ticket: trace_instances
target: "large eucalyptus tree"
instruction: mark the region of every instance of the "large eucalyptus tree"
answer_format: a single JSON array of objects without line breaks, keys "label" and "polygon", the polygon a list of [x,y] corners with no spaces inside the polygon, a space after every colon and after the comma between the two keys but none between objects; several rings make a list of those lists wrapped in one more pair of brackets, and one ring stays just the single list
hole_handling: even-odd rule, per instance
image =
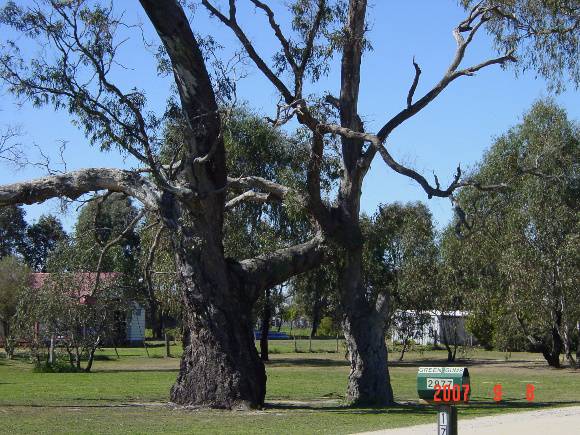
[{"label": "large eucalyptus tree", "polygon": [[[176,403],[222,407],[259,406],[264,402],[265,372],[255,350],[250,327],[251,309],[260,292],[322,262],[325,242],[334,243],[341,252],[338,270],[345,331],[351,363],[347,398],[358,403],[391,403],[393,399],[388,373],[383,327],[388,305],[386,296],[367,297],[362,278],[363,239],[359,221],[362,182],[377,152],[391,169],[418,182],[429,196],[449,197],[459,188],[476,185],[458,170],[451,184],[443,189],[436,178],[432,185],[418,172],[397,162],[384,144],[392,131],[426,107],[452,82],[487,67],[514,62],[519,51],[546,76],[567,68],[578,79],[578,7],[575,1],[564,1],[555,10],[548,1],[533,0],[464,2],[468,15],[452,32],[458,45],[448,68],[438,82],[422,96],[414,98],[421,71],[417,65],[404,107],[373,134],[366,130],[358,110],[361,63],[365,40],[367,1],[296,0],[291,2],[293,38],[285,35],[268,3],[257,0],[247,2],[263,12],[282,48],[272,67],[262,58],[237,19],[237,0],[228,0],[225,14],[212,1],[202,0],[203,5],[234,32],[250,58],[282,97],[273,123],[278,126],[294,117],[310,134],[310,154],[307,164],[307,188],[305,192],[255,176],[228,179],[219,108],[200,46],[179,0],[139,0],[165,49],[179,97],[176,110],[183,121],[182,139],[166,163],[159,156],[163,120],[147,111],[145,95],[136,88],[126,91],[112,81],[111,73],[120,40],[114,34],[123,25],[110,8],[79,0],[44,0],[24,9],[11,2],[2,10],[2,22],[15,31],[41,43],[51,55],[32,59],[18,50],[16,43],[7,40],[0,58],[0,76],[13,92],[36,105],[50,105],[68,110],[90,140],[105,149],[116,147],[141,163],[143,168],[135,170],[92,168],[0,187],[0,205],[37,203],[53,197],[76,198],[88,192],[104,190],[124,193],[141,202],[170,232],[183,291],[184,320],[188,330],[179,377],[170,394]],[[319,230],[309,241],[245,260],[226,259],[222,243],[225,203],[237,192],[240,200],[268,201],[283,200],[310,213]],[[343,170],[337,197],[330,203],[321,193],[321,169],[331,137],[339,137]],[[340,92],[314,101],[303,94],[305,80],[317,80],[328,67],[324,60],[337,51],[341,55]],[[497,35],[501,54],[472,65],[462,66],[466,52],[478,32],[486,27]],[[284,71],[289,71],[291,85],[286,84]],[[530,52],[546,55],[527,57]]]},{"label": "large eucalyptus tree", "polygon": [[[284,30],[275,13],[271,2],[257,0],[233,1],[201,0],[211,14],[231,30],[256,66],[280,95],[273,124],[280,125],[293,118],[310,132],[311,150],[307,181],[307,194],[304,198],[307,208],[320,227],[325,238],[336,245],[340,253],[337,268],[343,325],[351,366],[346,399],[357,404],[390,404],[394,400],[388,371],[384,327],[389,310],[389,299],[384,292],[368,292],[363,278],[363,239],[360,222],[360,203],[363,181],[377,152],[389,168],[416,181],[429,197],[452,197],[459,188],[472,187],[483,190],[503,189],[504,183],[483,185],[463,176],[460,166],[448,187],[441,187],[437,176],[432,184],[420,173],[396,160],[385,144],[392,132],[421,111],[457,79],[473,76],[479,71],[490,66],[514,64],[521,68],[534,67],[557,87],[563,85],[562,77],[569,77],[578,84],[580,78],[578,61],[580,22],[579,6],[576,1],[501,0],[461,1],[468,15],[452,30],[457,46],[444,76],[423,95],[415,97],[422,69],[413,59],[414,74],[402,110],[386,120],[377,133],[369,132],[363,121],[358,105],[363,53],[369,44],[365,34],[368,28],[367,0],[293,0],[289,6],[292,18],[288,31]],[[238,9],[245,4],[264,14],[279,45],[273,64],[269,65],[249,37],[238,17]],[[338,139],[342,165],[342,175],[336,197],[331,201],[325,201],[320,192],[320,166],[329,147],[328,138]],[[322,77],[329,66],[328,60],[336,53],[340,56],[340,88],[317,98],[304,93],[305,81],[313,82]],[[467,52],[477,35],[484,29],[494,34],[498,55],[470,65],[464,65]]]},{"label": "large eucalyptus tree", "polygon": [[[262,291],[318,264],[323,256],[323,237],[316,233],[307,242],[243,260],[225,258],[223,243],[224,208],[232,194],[239,193],[245,201],[279,200],[290,195],[290,189],[259,177],[228,179],[219,110],[202,53],[184,11],[177,1],[142,0],[141,4],[162,41],[170,60],[180,102],[177,110],[182,121],[181,142],[174,150],[169,164],[163,164],[159,151],[164,137],[163,120],[147,112],[145,95],[135,88],[126,92],[112,81],[111,72],[119,42],[116,32],[122,24],[111,8],[80,1],[42,1],[29,8],[21,8],[11,1],[2,10],[2,23],[50,49],[53,56],[26,59],[15,44],[8,41],[0,58],[0,76],[15,94],[38,105],[52,104],[55,108],[66,108],[74,120],[84,128],[87,138],[104,149],[117,148],[135,158],[144,167],[136,169],[89,168],[0,187],[0,205],[39,203],[53,197],[77,198],[86,193],[99,191],[120,192],[137,200],[169,230],[183,292],[184,321],[187,331],[179,376],[171,392],[171,400],[180,404],[220,407],[261,406],[264,402],[266,377],[264,367],[255,349],[251,321],[252,307]],[[296,203],[305,203],[301,195],[295,195]]]}]

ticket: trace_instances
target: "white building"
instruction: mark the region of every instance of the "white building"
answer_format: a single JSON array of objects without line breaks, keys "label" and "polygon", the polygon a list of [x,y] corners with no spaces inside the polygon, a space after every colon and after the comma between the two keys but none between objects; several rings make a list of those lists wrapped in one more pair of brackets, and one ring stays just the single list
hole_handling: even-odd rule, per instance
[{"label": "white building", "polygon": [[136,302],[131,303],[133,306],[131,312],[127,315],[126,330],[126,341],[130,344],[136,344],[143,343],[145,339],[145,309],[141,305]]},{"label": "white building", "polygon": [[402,342],[406,337],[411,339],[416,343],[422,345],[431,345],[440,344],[446,341],[450,344],[465,345],[471,345],[476,344],[475,338],[466,330],[465,321],[470,312],[464,311],[440,311],[434,310],[421,313],[417,313],[413,310],[397,310],[394,315],[390,330],[392,340],[396,342]]}]

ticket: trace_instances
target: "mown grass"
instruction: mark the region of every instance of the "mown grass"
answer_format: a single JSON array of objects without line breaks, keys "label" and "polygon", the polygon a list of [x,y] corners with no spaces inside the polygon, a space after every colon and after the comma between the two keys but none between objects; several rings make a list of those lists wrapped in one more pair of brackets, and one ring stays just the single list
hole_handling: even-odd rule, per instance
[{"label": "mown grass", "polygon": [[[272,343],[272,347],[280,350],[267,365],[268,378],[267,409],[260,411],[194,411],[174,409],[167,403],[169,390],[176,377],[179,358],[163,358],[163,346],[149,347],[149,358],[142,347],[118,349],[120,359],[111,348],[100,352],[92,373],[34,373],[31,364],[23,360],[8,361],[0,359],[0,426],[5,433],[274,433],[346,433],[432,422],[435,411],[432,406],[417,404],[415,375],[419,365],[444,365],[445,352],[437,351],[408,354],[403,362],[392,362],[391,375],[396,398],[401,405],[391,408],[351,408],[343,401],[349,367],[342,348],[337,354],[335,340],[315,340],[312,347],[319,352],[292,353],[294,343],[290,341]],[[538,354],[513,353],[508,361],[503,353],[477,351],[463,355],[466,359],[457,363],[469,365],[472,382],[471,403],[460,410],[460,418],[542,407],[580,404],[580,373],[566,369],[556,370],[547,368]],[[493,386],[502,383],[505,399],[497,405],[493,400]],[[536,388],[534,402],[529,402],[524,398],[527,383],[533,383]],[[172,355],[180,355],[179,346],[172,346]]]}]

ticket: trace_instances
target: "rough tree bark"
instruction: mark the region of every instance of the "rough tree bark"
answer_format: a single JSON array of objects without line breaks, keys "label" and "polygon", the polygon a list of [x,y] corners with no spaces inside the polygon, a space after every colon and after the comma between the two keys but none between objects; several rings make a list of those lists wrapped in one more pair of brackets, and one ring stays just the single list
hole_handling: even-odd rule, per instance
[{"label": "rough tree bark", "polygon": [[576,352],[576,368],[580,369],[580,321],[577,321],[576,327],[577,333]]},{"label": "rough tree bark", "polygon": [[270,326],[272,314],[271,301],[271,289],[266,289],[264,295],[264,302],[261,314],[261,325],[260,348],[260,357],[262,361],[269,361],[269,344],[268,335],[270,330]]},{"label": "rough tree bark", "polygon": [[348,377],[347,394],[347,400],[353,404],[360,406],[389,405],[393,403],[393,395],[388,368],[387,350],[385,340],[385,328],[386,317],[383,310],[378,309],[368,301],[361,282],[362,266],[362,252],[360,249],[346,254],[348,260],[341,270],[341,291],[342,305],[344,312],[343,327],[351,369]]}]

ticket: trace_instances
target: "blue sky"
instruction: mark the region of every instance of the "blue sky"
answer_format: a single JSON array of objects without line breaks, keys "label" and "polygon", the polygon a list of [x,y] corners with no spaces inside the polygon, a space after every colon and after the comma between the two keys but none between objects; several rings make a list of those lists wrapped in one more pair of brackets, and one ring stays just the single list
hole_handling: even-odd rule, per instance
[{"label": "blue sky", "polygon": [[[451,179],[458,163],[467,168],[479,160],[494,138],[515,124],[536,99],[550,96],[545,82],[528,73],[516,77],[512,71],[493,66],[472,77],[465,77],[454,82],[427,108],[394,131],[386,144],[396,158],[429,176],[435,171],[443,184]],[[412,57],[419,63],[423,72],[415,95],[420,96],[441,78],[454,53],[455,43],[451,31],[465,15],[455,1],[399,1],[375,0],[369,12],[371,30],[368,36],[374,48],[363,59],[359,108],[369,131],[377,131],[384,122],[404,107],[407,91],[413,77]],[[113,151],[104,153],[91,146],[65,112],[54,112],[51,108],[35,109],[25,102],[21,104],[1,88],[0,125],[13,124],[20,125],[25,135],[21,139],[32,159],[38,156],[34,144],[57,160],[60,140],[68,141],[65,157],[68,169],[87,167],[132,167],[135,163]],[[362,201],[363,210],[372,214],[379,204],[397,201],[423,201],[430,207],[439,228],[451,219],[451,208],[448,199],[429,199],[415,182],[393,172],[377,157],[366,179]],[[161,78],[156,75],[156,61],[151,51],[144,48],[140,35],[134,33],[121,51],[119,56],[126,68],[115,71],[114,79],[126,90],[134,86],[146,90],[150,110],[162,112],[169,93],[170,77]],[[250,67],[248,77],[239,84],[239,97],[258,112],[273,116],[277,95],[272,86],[254,69]],[[269,59],[278,47],[262,14],[249,7],[239,6],[239,20],[264,58]],[[224,57],[239,47],[229,31],[217,21],[208,17],[200,6],[192,16],[192,26],[198,34],[210,34],[224,46]],[[158,45],[158,40],[136,0],[115,2],[116,7],[126,7],[126,21],[143,23],[146,39]],[[75,207],[61,216],[58,201],[50,201],[44,204],[26,207],[28,221],[34,221],[43,213],[59,214],[69,230],[75,218]],[[482,32],[474,42],[464,62],[467,66],[494,55],[490,38]],[[44,175],[43,171],[36,168],[15,169],[0,166],[0,185]],[[339,71],[335,60],[328,78],[307,88],[307,92],[318,93],[328,91],[336,95],[339,88]],[[580,119],[579,94],[573,88],[553,98],[567,110],[571,118]],[[272,2],[283,26],[289,28],[282,0]],[[27,40],[2,32],[3,38],[15,39],[24,50],[31,50],[33,46]]]}]

